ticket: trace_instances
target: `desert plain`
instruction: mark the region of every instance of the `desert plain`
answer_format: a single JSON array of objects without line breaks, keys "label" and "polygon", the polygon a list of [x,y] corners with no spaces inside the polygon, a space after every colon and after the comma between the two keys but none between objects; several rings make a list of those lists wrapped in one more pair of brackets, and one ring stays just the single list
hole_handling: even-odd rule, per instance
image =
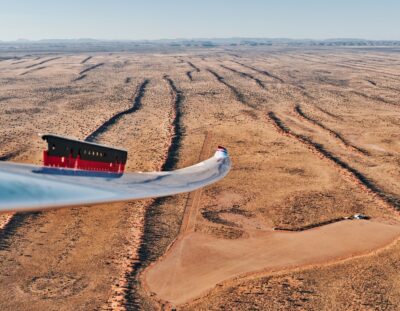
[{"label": "desert plain", "polygon": [[[224,180],[195,192],[171,197],[94,206],[86,206],[39,212],[0,215],[0,310],[394,310],[400,308],[400,91],[400,49],[393,47],[225,47],[128,52],[37,52],[30,54],[6,54],[0,62],[0,160],[40,164],[45,144],[38,134],[52,133],[124,148],[128,151],[127,171],[173,170],[194,164],[211,156],[218,145],[226,146],[232,161],[232,170]],[[368,219],[353,219],[356,214],[366,215]]]}]

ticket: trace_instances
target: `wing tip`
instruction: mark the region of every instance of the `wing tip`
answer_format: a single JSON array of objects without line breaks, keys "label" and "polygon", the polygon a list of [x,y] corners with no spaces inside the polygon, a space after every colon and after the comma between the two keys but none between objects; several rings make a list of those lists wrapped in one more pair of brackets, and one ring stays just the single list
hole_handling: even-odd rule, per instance
[{"label": "wing tip", "polygon": [[216,157],[219,158],[225,158],[229,157],[229,156],[228,152],[226,148],[220,145],[217,148],[217,150],[215,154]]}]

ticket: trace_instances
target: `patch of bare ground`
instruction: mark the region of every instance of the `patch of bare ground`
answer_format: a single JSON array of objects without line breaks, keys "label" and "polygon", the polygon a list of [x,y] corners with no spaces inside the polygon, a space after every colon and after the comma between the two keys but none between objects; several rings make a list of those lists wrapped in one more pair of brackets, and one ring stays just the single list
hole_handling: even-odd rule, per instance
[{"label": "patch of bare ground", "polygon": [[[324,262],[330,262],[356,254],[361,255],[370,252],[372,246],[374,250],[391,242],[396,238],[400,231],[399,225],[382,224],[377,222],[350,221],[348,222],[338,222],[312,230],[297,232],[262,231],[258,233],[249,234],[246,238],[224,239],[207,235],[197,232],[189,234],[181,245],[176,245],[160,263],[152,267],[146,274],[146,281],[151,290],[156,293],[159,299],[170,302],[174,305],[180,305],[202,295],[219,283],[259,271],[273,271]],[[364,236],[371,229],[380,230],[381,237],[376,237],[376,231],[367,238],[371,239],[375,235],[375,241],[362,242],[358,237]],[[342,241],[351,231],[355,234],[352,240]],[[194,259],[203,256],[201,262]],[[318,247],[318,252],[311,251]],[[309,242],[313,241],[312,247]]]},{"label": "patch of bare ground", "polygon": [[314,265],[306,268],[276,273],[260,274],[222,284],[209,294],[182,307],[181,310],[219,310],[223,308],[242,310],[254,309],[259,310],[267,309],[278,310],[396,310],[400,302],[395,288],[399,286],[399,282],[397,278],[399,241],[397,241],[382,249],[365,256],[323,265]]}]

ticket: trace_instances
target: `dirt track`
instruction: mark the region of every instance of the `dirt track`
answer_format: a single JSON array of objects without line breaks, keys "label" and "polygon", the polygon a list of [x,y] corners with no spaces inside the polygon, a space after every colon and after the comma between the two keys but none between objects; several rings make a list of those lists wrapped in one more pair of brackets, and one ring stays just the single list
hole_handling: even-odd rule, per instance
[{"label": "dirt track", "polygon": [[[195,227],[196,222],[196,218],[198,214],[201,201],[201,197],[202,189],[189,193],[188,197],[186,202],[185,209],[180,230],[180,234],[181,236],[186,233],[193,232]],[[211,156],[212,151],[212,142],[213,134],[211,131],[207,131],[204,140],[203,144],[198,161],[202,161],[206,159]]]},{"label": "dirt track", "polygon": [[[260,47],[256,48],[237,48],[234,53],[217,49],[191,50],[177,54],[94,53],[92,60],[88,54],[21,56],[17,63],[13,57],[0,62],[0,124],[4,125],[0,134],[1,160],[40,163],[44,144],[36,134],[51,132],[123,147],[130,153],[126,169],[138,171],[178,168],[196,163],[220,143],[229,149],[233,164],[232,172],[221,182],[196,193],[157,200],[58,210],[34,214],[3,216],[0,220],[5,227],[0,232],[0,309],[156,309],[163,306],[159,299],[179,303],[186,302],[181,309],[326,309],[396,309],[400,287],[397,264],[400,260],[399,243],[388,244],[399,235],[397,211],[400,196],[399,145],[400,108],[398,104],[400,64],[397,53],[379,49],[292,49]],[[273,227],[300,228],[355,214],[362,213],[371,216],[371,221],[347,221],[297,233],[271,231]],[[172,267],[180,274],[170,275],[165,267]],[[311,249],[307,254],[299,255],[301,249]],[[206,291],[198,300],[190,300]],[[184,286],[192,288],[182,294]],[[347,239],[358,234],[360,238]],[[254,252],[252,258],[245,253]]]}]

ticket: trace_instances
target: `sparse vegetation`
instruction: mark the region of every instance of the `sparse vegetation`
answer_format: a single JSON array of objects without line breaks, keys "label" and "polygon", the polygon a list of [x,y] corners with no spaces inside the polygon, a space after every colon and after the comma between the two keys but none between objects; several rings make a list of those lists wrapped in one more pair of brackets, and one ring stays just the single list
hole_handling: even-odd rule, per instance
[{"label": "sparse vegetation", "polygon": [[[182,310],[221,309],[322,310],[378,309],[395,310],[399,304],[399,243],[389,243],[399,237],[400,178],[400,146],[399,65],[396,49],[335,49],[341,42],[331,42],[332,47],[279,47],[279,54],[275,43],[250,40],[225,46],[215,42],[190,42],[196,49],[181,43],[142,47],[126,42],[125,53],[110,45],[111,54],[92,51],[95,45],[82,47],[82,53],[59,54],[5,55],[0,57],[0,139],[1,145],[0,160],[40,164],[44,144],[36,134],[50,132],[122,147],[128,150],[127,171],[169,170],[193,164],[210,155],[210,150],[220,144],[228,148],[234,167],[226,179],[195,194],[160,199],[14,215],[2,215],[0,219],[0,309],[138,309],[177,308]],[[357,213],[368,215],[372,220],[340,220]],[[273,266],[277,253],[290,260],[286,264]],[[281,254],[291,248],[290,238],[306,248]],[[312,239],[315,251],[308,250],[308,239]],[[327,242],[332,253],[322,253]],[[175,262],[184,263],[187,270],[183,270]],[[202,264],[211,260],[209,270]],[[350,234],[340,236],[342,229]],[[260,261],[246,262],[257,257]]]}]

